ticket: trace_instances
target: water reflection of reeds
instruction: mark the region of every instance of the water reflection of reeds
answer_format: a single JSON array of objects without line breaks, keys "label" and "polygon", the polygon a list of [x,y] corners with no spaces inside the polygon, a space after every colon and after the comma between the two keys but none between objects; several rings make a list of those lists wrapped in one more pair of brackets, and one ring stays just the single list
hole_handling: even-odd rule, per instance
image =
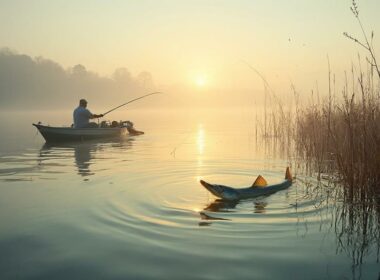
[{"label": "water reflection of reeds", "polygon": [[336,208],[335,231],[337,238],[337,252],[344,252],[352,259],[352,271],[353,275],[360,276],[361,270],[361,265],[365,262],[365,257],[371,254],[373,249],[376,248],[376,261],[379,262],[379,252],[380,246],[379,242],[380,238],[379,223],[379,201],[375,202],[372,198],[367,201],[363,201],[359,204],[348,203],[344,203],[340,206]]}]

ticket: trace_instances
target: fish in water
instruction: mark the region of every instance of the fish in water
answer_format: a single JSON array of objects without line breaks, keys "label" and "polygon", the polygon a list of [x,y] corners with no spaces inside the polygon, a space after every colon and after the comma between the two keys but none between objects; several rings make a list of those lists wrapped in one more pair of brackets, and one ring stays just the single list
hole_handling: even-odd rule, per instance
[{"label": "fish in water", "polygon": [[216,184],[211,184],[203,180],[200,180],[200,183],[210,192],[217,197],[226,200],[237,200],[256,197],[264,195],[268,195],[287,188],[292,185],[293,179],[289,167],[287,167],[285,174],[285,180],[281,183],[272,185],[268,185],[265,179],[260,175],[259,175],[255,181],[251,186],[244,188],[233,188],[233,187]]}]

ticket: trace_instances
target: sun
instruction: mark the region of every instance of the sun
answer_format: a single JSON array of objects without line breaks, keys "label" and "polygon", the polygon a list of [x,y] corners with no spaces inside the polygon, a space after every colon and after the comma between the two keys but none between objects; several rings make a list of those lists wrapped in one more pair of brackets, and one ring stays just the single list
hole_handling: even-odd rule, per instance
[{"label": "sun", "polygon": [[195,82],[194,80],[196,86],[202,88],[200,87],[204,87],[207,83],[206,77],[202,75],[198,75],[197,77],[196,75]]}]

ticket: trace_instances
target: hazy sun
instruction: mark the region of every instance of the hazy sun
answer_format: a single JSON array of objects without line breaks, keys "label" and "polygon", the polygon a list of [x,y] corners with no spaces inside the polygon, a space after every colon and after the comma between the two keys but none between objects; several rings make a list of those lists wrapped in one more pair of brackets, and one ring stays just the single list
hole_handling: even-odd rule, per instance
[{"label": "hazy sun", "polygon": [[195,78],[195,82],[196,86],[200,87],[204,87],[205,86],[207,82],[205,77],[201,75],[200,75]]}]

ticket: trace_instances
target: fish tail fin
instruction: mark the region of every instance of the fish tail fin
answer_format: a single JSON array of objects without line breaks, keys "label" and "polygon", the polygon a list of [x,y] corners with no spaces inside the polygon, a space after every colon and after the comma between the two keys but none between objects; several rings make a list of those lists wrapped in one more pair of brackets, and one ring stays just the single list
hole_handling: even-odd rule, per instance
[{"label": "fish tail fin", "polygon": [[286,169],[285,178],[286,180],[291,181],[293,180],[293,178],[291,174],[290,169],[288,166]]}]

